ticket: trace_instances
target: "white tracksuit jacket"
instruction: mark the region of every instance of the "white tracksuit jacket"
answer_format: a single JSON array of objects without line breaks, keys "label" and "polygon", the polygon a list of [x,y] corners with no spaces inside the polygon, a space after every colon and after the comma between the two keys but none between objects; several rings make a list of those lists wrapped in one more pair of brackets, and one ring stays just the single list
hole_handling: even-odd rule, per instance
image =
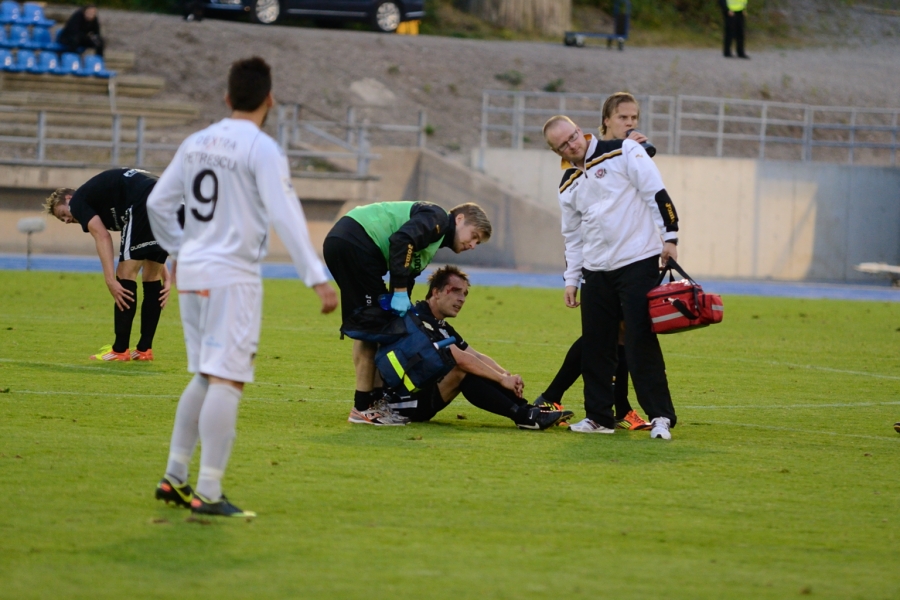
[{"label": "white tracksuit jacket", "polygon": [[559,189],[559,199],[562,215],[562,233],[564,237],[567,267],[565,273],[565,286],[578,286],[582,278],[582,268],[592,271],[610,271],[661,253],[663,242],[677,238],[678,218],[673,205],[666,192],[658,169],[641,145],[631,140],[603,141],[587,134],[588,146],[583,171],[564,160],[562,166],[565,170]]}]

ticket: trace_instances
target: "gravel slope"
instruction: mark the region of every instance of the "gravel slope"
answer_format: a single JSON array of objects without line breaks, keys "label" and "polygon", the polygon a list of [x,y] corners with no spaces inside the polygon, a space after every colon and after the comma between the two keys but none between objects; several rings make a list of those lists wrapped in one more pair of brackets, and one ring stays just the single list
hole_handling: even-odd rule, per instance
[{"label": "gravel slope", "polygon": [[684,94],[874,107],[900,106],[900,17],[855,10],[838,15],[816,11],[816,1],[799,1],[788,18],[800,22],[821,41],[835,44],[802,49],[760,50],[748,46],[752,61],[725,60],[717,49],[626,48],[624,52],[608,51],[605,47],[567,48],[561,44],[469,40],[423,36],[385,35],[367,32],[278,26],[266,27],[240,22],[211,19],[189,24],[175,16],[101,10],[101,22],[110,47],[136,53],[136,73],[164,76],[168,82],[166,97],[197,102],[206,122],[226,115],[222,100],[226,70],[233,60],[257,53],[274,66],[276,95],[280,101],[300,102],[335,118],[342,118],[347,106],[360,102],[350,85],[370,77],[395,94],[394,106],[376,117],[386,122],[413,122],[416,111],[423,107],[436,130],[428,144],[453,154],[478,144],[482,89],[513,89],[495,75],[516,70],[525,77],[517,89],[538,90],[561,78],[564,91],[605,93],[622,89],[644,94]]}]

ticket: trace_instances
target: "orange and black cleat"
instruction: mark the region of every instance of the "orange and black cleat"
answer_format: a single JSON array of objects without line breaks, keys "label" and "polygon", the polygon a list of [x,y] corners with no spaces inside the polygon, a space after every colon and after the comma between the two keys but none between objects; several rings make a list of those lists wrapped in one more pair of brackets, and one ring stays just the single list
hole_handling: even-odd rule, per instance
[{"label": "orange and black cleat", "polygon": [[166,502],[166,504],[173,503],[179,507],[190,508],[194,495],[191,486],[186,483],[178,485],[173,482],[165,475],[160,481],[157,486],[155,494],[156,499]]},{"label": "orange and black cleat", "polygon": [[646,421],[632,409],[626,414],[624,419],[617,421],[616,426],[617,429],[632,430],[646,430],[651,429],[651,424]]},{"label": "orange and black cleat", "polygon": [[135,361],[153,361],[154,360],[152,349],[148,349],[145,351],[141,351],[137,350],[131,351],[130,356],[130,360]]}]

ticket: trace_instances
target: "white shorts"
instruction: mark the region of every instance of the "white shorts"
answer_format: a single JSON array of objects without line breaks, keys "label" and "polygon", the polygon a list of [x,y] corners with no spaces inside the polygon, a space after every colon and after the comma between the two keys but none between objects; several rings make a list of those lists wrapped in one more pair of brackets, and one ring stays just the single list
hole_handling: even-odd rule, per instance
[{"label": "white shorts", "polygon": [[199,373],[239,382],[252,382],[254,375],[254,361],[259,341],[262,301],[262,283],[250,284],[239,284],[199,291],[179,291],[179,302],[190,373]]}]

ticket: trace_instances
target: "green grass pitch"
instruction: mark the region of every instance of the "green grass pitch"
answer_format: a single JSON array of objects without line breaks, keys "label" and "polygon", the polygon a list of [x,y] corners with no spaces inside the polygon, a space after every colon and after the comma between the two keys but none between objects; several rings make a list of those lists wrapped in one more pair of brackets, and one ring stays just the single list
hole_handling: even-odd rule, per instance
[{"label": "green grass pitch", "polygon": [[[670,443],[649,439],[647,432],[619,432],[613,436],[583,436],[558,428],[543,432],[518,431],[510,422],[475,409],[460,397],[431,423],[378,429],[346,423],[353,387],[349,340],[338,340],[339,316],[318,314],[316,296],[296,281],[266,281],[264,319],[255,384],[247,386],[238,423],[238,435],[224,486],[236,505],[259,512],[257,520],[191,522],[188,513],[154,501],[153,488],[163,472],[177,399],[188,379],[176,301],[164,311],[155,345],[155,363],[92,363],[87,356],[112,339],[112,302],[99,275],[4,272],[0,279],[0,598],[391,598],[795,598],[900,598],[900,438],[890,426],[900,419],[900,304],[727,297],[725,321],[712,328],[661,338],[679,420]],[[561,291],[474,287],[456,326],[469,342],[526,379],[526,396],[533,399],[548,384],[579,328],[577,313],[563,307]],[[565,401],[582,418],[580,383]]]}]

